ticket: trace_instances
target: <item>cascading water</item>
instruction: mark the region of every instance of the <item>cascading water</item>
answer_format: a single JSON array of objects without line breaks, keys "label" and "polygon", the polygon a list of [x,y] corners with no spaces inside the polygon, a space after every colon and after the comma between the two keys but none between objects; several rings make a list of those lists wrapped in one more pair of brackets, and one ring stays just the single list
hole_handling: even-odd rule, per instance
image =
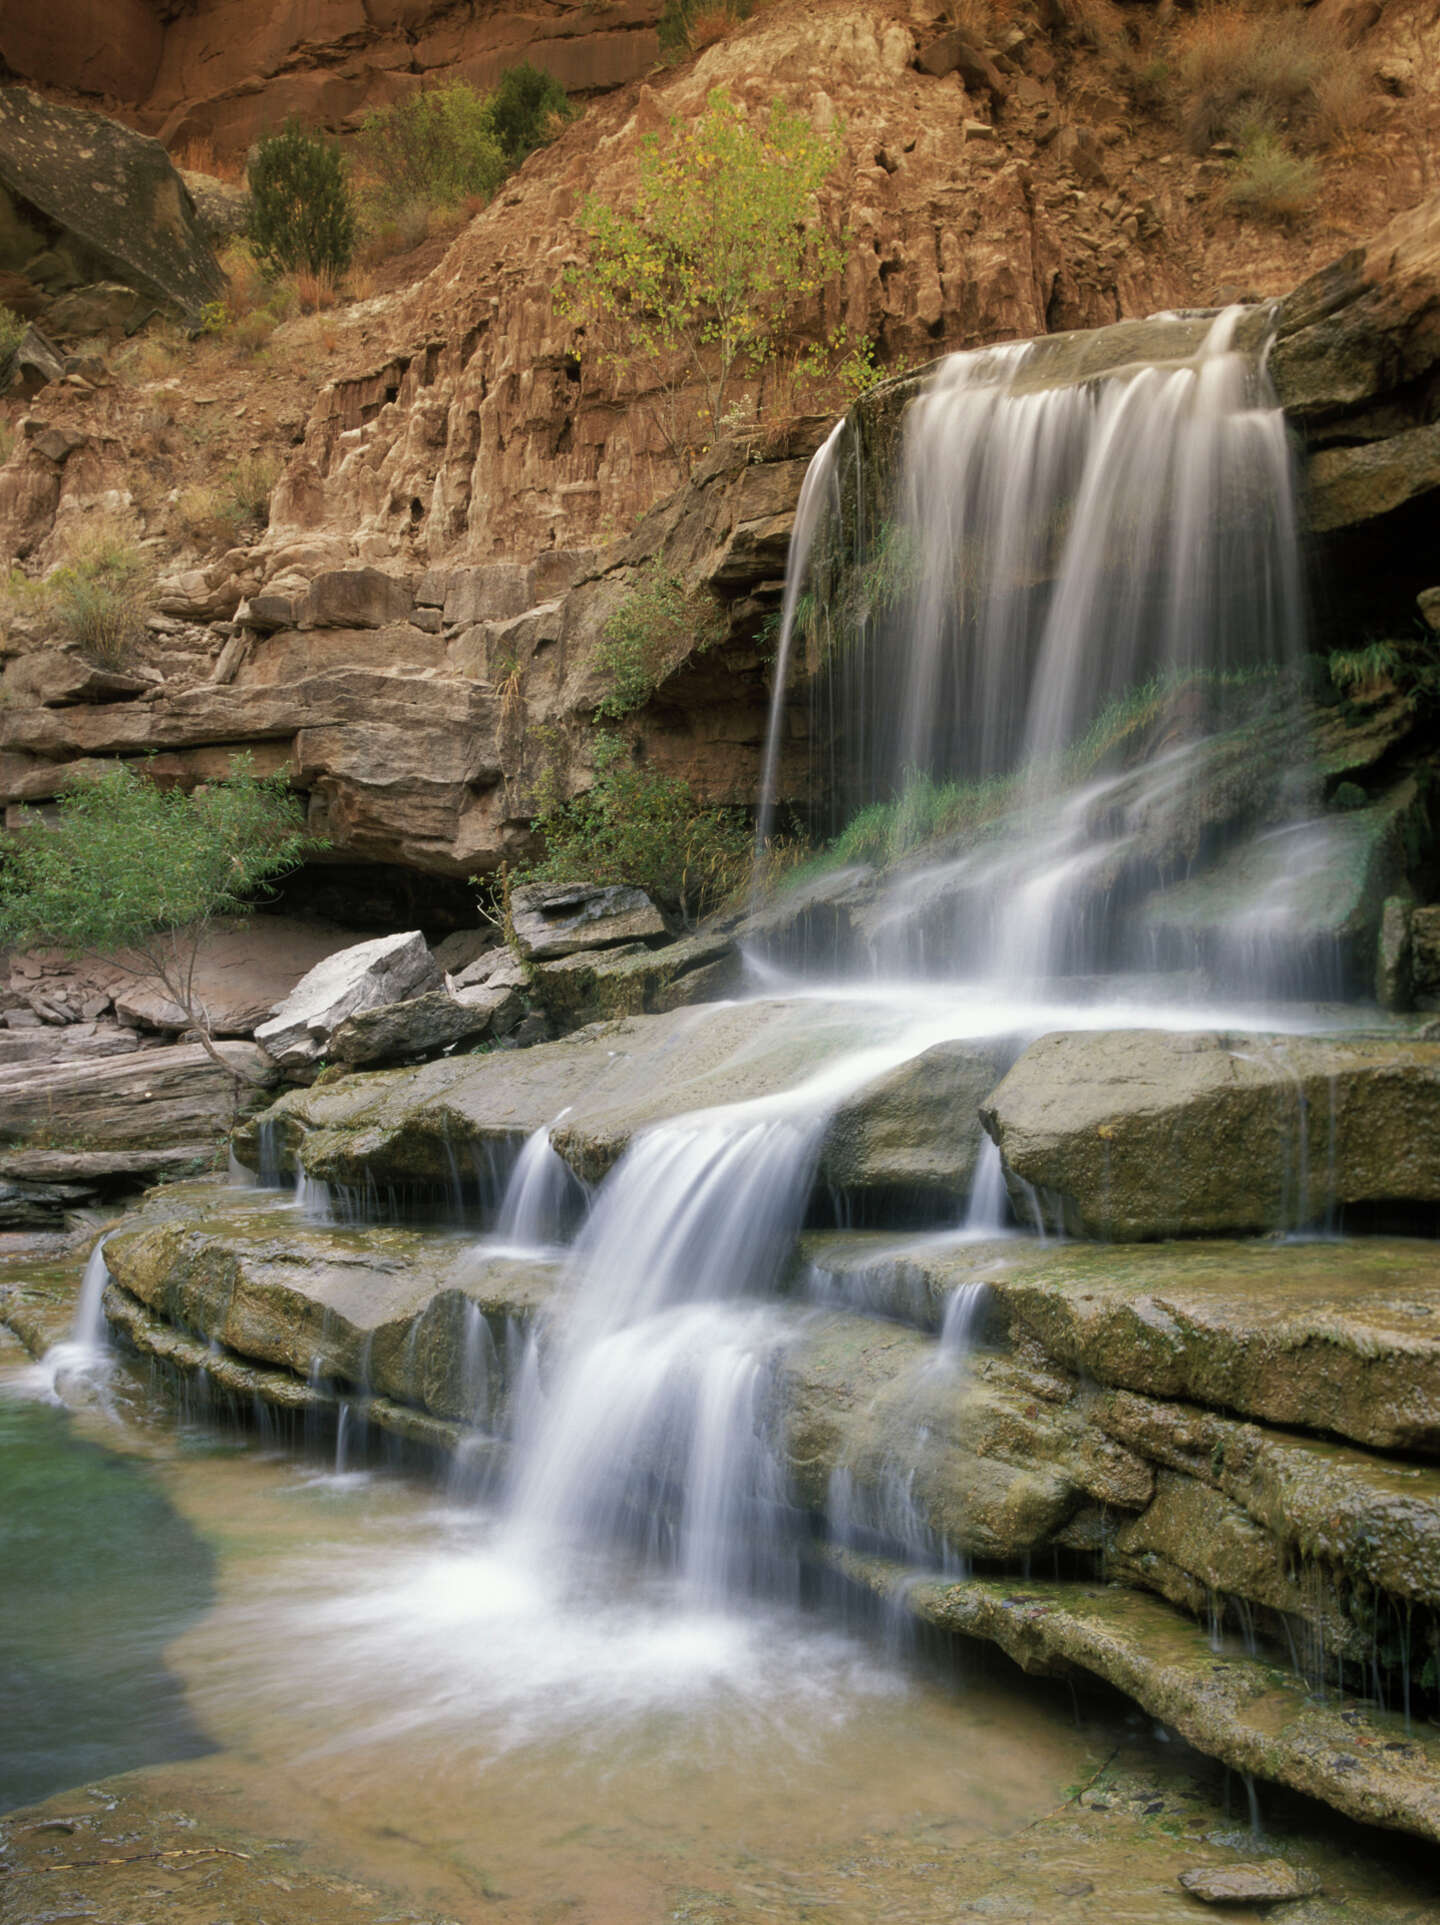
[{"label": "cascading water", "polygon": [[[1131,914],[1142,897],[1175,880],[1227,830],[1242,780],[1253,827],[1291,830],[1307,807],[1304,760],[1283,678],[1303,654],[1304,623],[1295,490],[1286,426],[1264,375],[1269,315],[1238,307],[1210,317],[1175,316],[949,357],[903,409],[893,483],[857,456],[853,484],[837,481],[837,435],[817,455],[794,548],[764,776],[762,825],[774,821],[795,611],[825,607],[823,631],[812,634],[812,810],[836,830],[871,803],[894,805],[903,845],[939,825],[935,854],[900,867],[865,920],[870,964],[886,976],[984,980],[1037,993],[1055,976],[1211,965],[1219,977],[1269,991],[1314,993],[1334,987],[1270,954],[1304,947],[1301,929],[1259,885],[1201,941]],[[1229,723],[1242,705],[1249,737],[1238,745]]]},{"label": "cascading water", "polygon": [[[512,1251],[544,1253],[563,1242],[567,1232],[583,1213],[586,1195],[578,1179],[550,1144],[551,1124],[534,1131],[522,1147],[503,1194],[493,1237],[499,1245]],[[568,1111],[561,1111],[555,1122],[561,1121]]]},{"label": "cascading water", "polygon": [[[862,436],[837,425],[811,464],[797,514],[765,760],[760,840],[772,826],[786,733],[785,679],[803,625],[825,627],[824,647],[806,646],[829,711],[828,751],[850,770],[835,783],[839,806],[899,794],[908,782],[1005,779],[1012,832],[906,874],[874,915],[873,950],[901,976],[936,964],[912,948],[938,886],[951,914],[939,973],[1022,984],[1109,960],[1087,907],[1154,848],[1224,751],[1198,725],[1141,764],[1075,775],[1074,744],[1137,681],[1173,688],[1288,664],[1298,651],[1300,598],[1290,466],[1283,422],[1264,387],[1265,316],[1236,310],[1213,318],[1163,320],[1109,345],[1122,359],[1073,381],[1051,341],[952,357],[910,407],[890,522],[865,528]],[[640,1135],[599,1190],[569,1262],[565,1339],[539,1343],[517,1411],[510,1511],[514,1536],[531,1544],[622,1535],[671,1560],[706,1596],[744,1582],[781,1582],[792,1536],[779,1464],[775,1386],[790,1323],[769,1304],[807,1209],[827,1120],[847,1088],[926,1045],[915,1032],[888,1051],[861,1051],[787,1097],[679,1118]],[[502,1239],[542,1242],[557,1160],[542,1131],[525,1147],[500,1221]],[[842,1477],[831,1496],[837,1532],[879,1531],[919,1549],[927,1540],[904,1490],[863,1496]],[[955,1199],[958,1238],[1003,1234],[1008,1214],[998,1153],[986,1143],[969,1199]],[[947,1313],[939,1363],[953,1370],[968,1350],[985,1298],[982,1287],[958,1292]],[[801,596],[812,578],[823,590],[844,539],[868,549],[870,580],[860,597]],[[963,998],[934,1023],[925,1040],[965,1033]]]}]

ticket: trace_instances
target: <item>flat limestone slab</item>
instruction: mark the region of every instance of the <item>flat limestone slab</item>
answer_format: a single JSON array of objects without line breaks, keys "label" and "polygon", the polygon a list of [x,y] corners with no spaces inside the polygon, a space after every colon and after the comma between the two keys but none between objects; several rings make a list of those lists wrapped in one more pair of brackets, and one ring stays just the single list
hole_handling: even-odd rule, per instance
[{"label": "flat limestone slab", "polygon": [[1021,1218],[1039,1209],[1049,1225],[1076,1234],[1121,1241],[1289,1230],[1321,1222],[1334,1206],[1392,1203],[1432,1206],[1440,1202],[1440,1043],[1389,1037],[1339,1037],[1136,1030],[1056,1033],[1039,1039],[1024,1052],[982,1110],[982,1121],[1000,1149]]},{"label": "flat limestone slab", "polygon": [[805,1237],[801,1255],[834,1300],[930,1328],[938,1328],[950,1293],[972,1283],[989,1285],[989,1322],[1011,1321],[1062,1365],[1102,1385],[1213,1407],[1289,1428],[1326,1432],[1376,1449],[1440,1454],[1440,1243],[1417,1239],[1179,1241],[1106,1247],[1017,1237],[972,1243],[955,1236],[827,1233]]},{"label": "flat limestone slab", "polygon": [[1105,1249],[1077,1244],[1055,1245],[1036,1268],[998,1275],[993,1285],[1014,1317],[1053,1357],[1107,1385],[1218,1407],[1281,1426],[1328,1432],[1380,1449],[1440,1453],[1440,1244],[1417,1240],[1361,1239],[1339,1243],[1174,1243]]},{"label": "flat limestone slab", "polygon": [[[491,1401],[503,1388],[489,1362],[503,1357],[507,1321],[529,1322],[554,1291],[555,1265],[497,1254],[462,1237],[382,1227],[357,1229],[307,1223],[297,1210],[272,1200],[246,1203],[245,1192],[203,1191],[192,1185],[187,1209],[167,1199],[126,1223],[106,1244],[106,1265],[127,1295],[170,1326],[223,1346],[235,1359],[291,1372],[299,1381],[335,1379],[446,1419],[469,1423],[493,1416]],[[492,1328],[487,1342],[477,1327],[476,1314]]]},{"label": "flat limestone slab", "polygon": [[[517,1142],[546,1126],[556,1149],[587,1183],[600,1181],[638,1132],[674,1117],[751,1101],[791,1105],[797,1120],[833,1114],[819,1160],[819,1180],[839,1188],[905,1190],[960,1209],[981,1140],[977,1110],[1014,1052],[1003,1043],[944,1040],[943,1025],[857,1003],[795,998],[704,1005],[598,1023],[559,1041],[523,1050],[502,1049],[290,1092],[273,1107],[267,1121],[285,1161],[301,1160],[309,1175],[342,1185],[451,1182],[477,1148]],[[236,1136],[237,1154],[254,1168],[260,1163],[258,1123],[250,1122]]]},{"label": "flat limestone slab", "polygon": [[1233,1769],[1285,1784],[1356,1819],[1440,1843],[1440,1737],[1421,1724],[1407,1732],[1402,1718],[1333,1696],[1319,1701],[1295,1674],[1255,1658],[1215,1653],[1203,1629],[1153,1597],[1113,1586],[971,1578],[954,1584],[926,1577],[887,1561],[831,1550],[829,1560],[853,1580],[940,1629],[996,1643],[1028,1672],[1087,1671],[1129,1695],[1149,1714]]}]

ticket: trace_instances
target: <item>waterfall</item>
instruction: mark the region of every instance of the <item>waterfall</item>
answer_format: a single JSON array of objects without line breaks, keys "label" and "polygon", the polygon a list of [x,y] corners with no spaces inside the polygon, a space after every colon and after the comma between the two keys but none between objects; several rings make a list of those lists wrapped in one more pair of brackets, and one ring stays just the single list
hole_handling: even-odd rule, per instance
[{"label": "waterfall", "polygon": [[563,1109],[552,1123],[535,1130],[526,1140],[505,1187],[495,1228],[495,1238],[503,1247],[522,1252],[543,1252],[562,1242],[585,1205],[585,1192],[579,1180],[551,1146],[550,1133],[569,1111]]},{"label": "waterfall", "polygon": [[[1268,714],[1271,734],[1251,755],[1269,788],[1255,806],[1259,823],[1293,823],[1302,791],[1291,705],[1255,693],[1300,663],[1305,631],[1295,480],[1286,426],[1264,372],[1271,317],[1261,308],[1231,308],[1213,316],[1174,316],[950,356],[899,406],[897,389],[880,421],[898,416],[895,453],[862,411],[853,432],[867,518],[841,514],[836,432],[807,475],[788,576],[764,770],[762,833],[777,808],[795,613],[808,580],[826,602],[812,684],[811,810],[818,825],[838,829],[871,804],[899,805],[898,821],[951,823],[929,863],[908,863],[886,877],[865,931],[872,964],[887,976],[982,980],[1031,991],[1058,975],[1153,969],[1166,944],[1131,918],[1143,896],[1183,874],[1210,830],[1201,799],[1232,781],[1223,734],[1243,686],[1247,719]],[[1250,967],[1287,993],[1317,993],[1316,972],[1287,968],[1288,900],[1278,876],[1265,900],[1240,902],[1233,941],[1222,927],[1205,956],[1167,932],[1169,966]]]},{"label": "waterfall", "polygon": [[809,464],[799,496],[789,552],[774,670],[770,712],[759,787],[757,830],[757,849],[762,851],[773,829],[778,775],[785,723],[785,704],[797,614],[807,579],[812,548],[826,515],[838,512],[836,479],[839,450],[846,423],[844,418],[837,422]]},{"label": "waterfall", "polygon": [[892,1040],[857,1049],[786,1094],[682,1116],[639,1133],[601,1186],[568,1263],[563,1335],[547,1358],[543,1343],[513,1395],[515,1459],[508,1496],[510,1528],[517,1552],[544,1560],[566,1541],[630,1537],[677,1570],[704,1597],[759,1583],[770,1589],[794,1583],[795,1553],[777,1425],[776,1371],[795,1325],[771,1303],[806,1213],[829,1118],[846,1096],[947,1033],[947,1021],[933,1017],[904,1027]]},{"label": "waterfall", "polygon": [[104,1315],[103,1297],[112,1278],[104,1257],[105,1236],[100,1238],[88,1259],[81,1282],[70,1330],[66,1337],[48,1348],[29,1380],[33,1388],[48,1396],[57,1397],[63,1385],[66,1392],[102,1390],[110,1372],[112,1357],[108,1324]]}]

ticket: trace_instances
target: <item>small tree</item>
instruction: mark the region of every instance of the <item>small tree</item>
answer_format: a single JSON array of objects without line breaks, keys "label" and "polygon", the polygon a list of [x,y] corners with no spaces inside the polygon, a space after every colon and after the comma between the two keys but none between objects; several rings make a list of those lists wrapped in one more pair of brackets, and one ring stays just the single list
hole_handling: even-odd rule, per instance
[{"label": "small tree", "polygon": [[252,200],[249,235],[258,257],[269,270],[288,273],[300,268],[337,278],[349,267],[355,246],[356,224],[341,157],[335,145],[307,133],[293,118],[280,133],[261,142],[247,173]]},{"label": "small tree", "polygon": [[190,1021],[194,1037],[218,1063],[243,1080],[251,1080],[214,1047],[211,1016],[196,991],[195,976],[200,951],[215,917],[246,915],[271,881],[296,867],[305,854],[321,846],[303,834],[303,804],[289,791],[284,773],[257,778],[247,756],[236,759],[228,778],[193,792],[165,789],[120,763],[62,795],[53,828],[37,817],[6,843],[0,874],[0,943],[13,946],[54,945],[73,953],[123,951],[134,959],[138,976],[157,983]]},{"label": "small tree", "polygon": [[774,101],[763,126],[752,123],[725,90],[714,90],[697,121],[672,119],[668,136],[652,136],[641,146],[639,187],[633,205],[624,212],[588,198],[579,215],[589,259],[566,273],[563,305],[594,335],[601,362],[622,367],[640,357],[650,362],[661,401],[661,427],[674,454],[683,461],[697,436],[694,424],[684,420],[683,391],[698,384],[704,397],[700,433],[715,432],[742,362],[759,370],[776,354],[779,336],[801,303],[817,294],[843,265],[844,249],[815,222],[813,196],[841,158],[839,141]]}]

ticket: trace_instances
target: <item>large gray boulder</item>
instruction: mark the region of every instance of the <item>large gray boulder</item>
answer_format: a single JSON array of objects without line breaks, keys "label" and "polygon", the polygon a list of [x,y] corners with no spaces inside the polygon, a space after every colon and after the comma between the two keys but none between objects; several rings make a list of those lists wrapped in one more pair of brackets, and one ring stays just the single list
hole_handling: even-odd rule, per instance
[{"label": "large gray boulder", "polygon": [[670,935],[659,911],[643,890],[622,885],[559,884],[537,883],[513,889],[509,908],[516,945],[524,958],[537,961],[553,960],[587,950],[609,948],[622,943],[666,941]]},{"label": "large gray boulder", "polygon": [[1000,1148],[1016,1210],[1073,1234],[1117,1240],[1269,1232],[1321,1222],[1338,1205],[1440,1203],[1440,1043],[1382,1039],[1142,1031],[1055,1033],[1027,1048],[981,1112],[983,1123]]},{"label": "large gray boulder", "polygon": [[[34,233],[41,242],[22,259],[0,264],[25,273],[52,292],[90,281],[118,281],[190,317],[224,294],[224,277],[199,222],[190,195],[161,144],[99,114],[45,100],[24,87],[0,87],[0,184],[16,217],[6,228]],[[50,247],[48,229],[60,229],[60,241]],[[53,266],[38,257],[54,256]]]},{"label": "large gray boulder", "polygon": [[440,1050],[477,1043],[488,1037],[505,1035],[520,1022],[525,1006],[517,989],[504,985],[483,985],[453,993],[442,988],[405,1001],[358,1012],[346,1018],[331,1035],[328,1053],[336,1062],[359,1066],[416,1059]]},{"label": "large gray boulder", "polygon": [[969,1193],[984,1136],[978,1110],[1015,1057],[1017,1047],[1003,1038],[981,1043],[951,1042],[934,1046],[861,1091],[836,1112],[827,1131],[821,1166],[822,1179],[835,1190],[854,1191],[890,1188],[950,1202],[953,1215]]},{"label": "large gray boulder", "polygon": [[270,1020],[256,1027],[255,1038],[283,1067],[303,1067],[326,1054],[332,1034],[353,1014],[405,1001],[442,986],[440,973],[421,932],[413,931],[371,940],[329,955],[305,975]]}]

